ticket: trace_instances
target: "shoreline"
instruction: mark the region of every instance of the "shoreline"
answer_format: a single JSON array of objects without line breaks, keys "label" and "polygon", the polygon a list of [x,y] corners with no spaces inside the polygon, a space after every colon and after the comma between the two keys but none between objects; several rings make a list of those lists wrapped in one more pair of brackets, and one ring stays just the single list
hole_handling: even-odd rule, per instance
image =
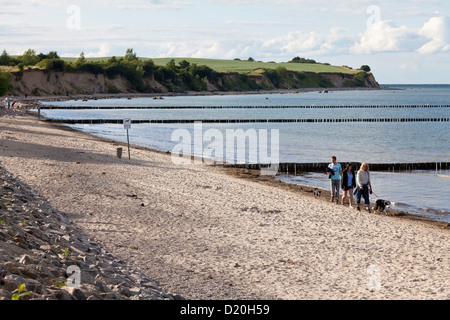
[{"label": "shoreline", "polygon": [[25,105],[31,103],[36,103],[42,101],[64,101],[78,99],[83,99],[87,98],[88,100],[107,99],[139,98],[148,98],[169,97],[176,96],[180,97],[189,96],[237,95],[255,95],[288,94],[305,93],[317,91],[321,92],[325,90],[329,92],[348,91],[361,91],[384,90],[406,90],[401,88],[394,88],[382,87],[378,88],[368,87],[331,88],[330,88],[319,88],[283,89],[247,91],[202,91],[198,92],[196,91],[174,92],[152,93],[123,93],[111,94],[105,93],[83,94],[71,95],[67,96],[63,95],[59,96],[11,96],[12,98],[17,100]]},{"label": "shoreline", "polygon": [[[115,158],[115,149],[126,144],[77,131],[66,126],[38,122],[36,117],[26,116],[12,119],[0,119],[6,139],[1,142],[5,154],[0,156],[2,164],[24,179],[48,199],[53,207],[67,213],[68,217],[115,256],[159,282],[164,290],[190,299],[448,299],[450,292],[444,281],[450,274],[447,262],[450,257],[446,244],[450,238],[447,227],[406,219],[361,213],[314,198],[311,191],[244,171],[208,166],[175,166],[168,153],[134,146],[132,161]],[[382,285],[380,290],[370,290],[366,287],[367,267],[376,264],[382,272]],[[139,250],[129,250],[123,246],[137,246]]]},{"label": "shoreline", "polygon": [[[284,190],[300,193],[310,197],[314,197],[314,193],[315,187],[281,181],[274,179],[272,181],[259,175],[258,170],[242,169],[237,169],[236,171],[232,170],[226,173],[240,178],[247,179],[261,183],[271,185]],[[390,208],[386,209],[388,214],[386,215],[373,211],[374,202],[370,201],[372,213],[368,213],[365,209],[363,204],[361,204],[361,211],[365,214],[372,214],[390,218],[397,218],[427,224],[441,228],[450,230],[450,223],[438,220],[412,213],[403,210]],[[331,193],[329,189],[318,188],[321,192],[321,201],[328,202],[331,196]],[[340,204],[337,207],[348,207]]]}]

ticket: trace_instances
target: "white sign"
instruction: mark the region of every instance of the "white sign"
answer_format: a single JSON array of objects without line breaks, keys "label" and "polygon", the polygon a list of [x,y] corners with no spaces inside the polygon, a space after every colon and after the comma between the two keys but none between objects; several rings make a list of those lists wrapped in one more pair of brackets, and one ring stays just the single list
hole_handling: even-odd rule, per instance
[{"label": "white sign", "polygon": [[123,120],[124,129],[131,129],[131,119],[129,118],[127,118]]}]

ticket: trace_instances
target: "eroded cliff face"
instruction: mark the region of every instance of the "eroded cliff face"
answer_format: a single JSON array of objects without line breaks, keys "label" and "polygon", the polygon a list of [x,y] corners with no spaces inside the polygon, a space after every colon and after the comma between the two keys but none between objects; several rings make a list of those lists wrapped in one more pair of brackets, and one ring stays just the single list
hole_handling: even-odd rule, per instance
[{"label": "eroded cliff face", "polygon": [[[119,76],[111,79],[102,74],[60,72],[40,70],[27,70],[22,73],[13,73],[13,90],[15,94],[42,95],[52,95],[81,94],[114,93],[124,93],[135,92],[130,85],[129,81]],[[152,79],[145,79],[146,85],[156,92],[164,92],[168,89]]]},{"label": "eroded cliff face", "polygon": [[13,87],[16,93],[35,95],[61,95],[66,94],[67,91],[72,92],[76,91],[80,93],[89,91],[90,92],[105,92],[105,80],[103,75],[97,75],[86,73],[76,73],[48,72],[41,70],[29,70],[14,74],[13,83]]},{"label": "eroded cliff face", "polygon": [[366,85],[367,87],[380,88],[379,84],[375,79],[374,75],[371,72],[366,79]]},{"label": "eroded cliff face", "polygon": [[347,74],[329,73],[325,73],[321,75],[323,75],[333,86],[338,88],[353,87],[379,88],[379,85],[375,79],[374,75],[371,73],[367,73],[362,77],[356,77],[356,75]]},{"label": "eroded cliff face", "polygon": [[[35,96],[54,95],[79,94],[130,93],[136,92],[128,80],[119,76],[112,79],[107,77],[103,74],[61,72],[33,69],[13,74],[13,95],[30,95]],[[357,87],[380,88],[372,73],[361,73],[356,75],[340,73],[303,73],[289,72],[285,77],[276,82],[265,73],[254,76],[243,77],[237,73],[227,73],[215,84],[207,82],[207,91],[255,90],[268,90],[318,87],[331,88],[348,88]],[[162,93],[170,91],[167,87],[151,78],[143,78],[145,93]],[[184,91],[189,90],[171,85],[172,91]]]}]

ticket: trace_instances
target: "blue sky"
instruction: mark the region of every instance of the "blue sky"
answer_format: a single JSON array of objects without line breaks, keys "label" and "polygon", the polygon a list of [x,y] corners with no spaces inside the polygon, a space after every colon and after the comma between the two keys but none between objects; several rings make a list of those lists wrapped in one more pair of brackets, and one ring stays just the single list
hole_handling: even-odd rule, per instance
[{"label": "blue sky", "polygon": [[252,57],[257,60],[268,61],[287,61],[296,56],[306,57],[336,65],[346,65],[356,68],[367,63],[372,69],[379,83],[449,83],[450,65],[450,1],[430,0],[373,1],[339,0],[324,1],[318,0],[265,0],[261,1],[243,0],[212,1],[176,0],[131,0],[127,1],[109,0],[61,0],[57,2],[48,0],[0,0],[0,50],[6,49],[9,54],[21,54],[30,47],[41,53],[55,50],[62,56],[78,56],[82,50],[86,56],[121,56],[130,47],[141,57],[191,57],[232,59]]}]

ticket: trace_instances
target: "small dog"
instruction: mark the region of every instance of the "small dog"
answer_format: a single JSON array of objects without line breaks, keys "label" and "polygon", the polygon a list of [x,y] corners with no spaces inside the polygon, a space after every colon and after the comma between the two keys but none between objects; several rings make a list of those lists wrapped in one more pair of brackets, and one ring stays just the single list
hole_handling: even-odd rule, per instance
[{"label": "small dog", "polygon": [[391,204],[390,201],[385,200],[381,199],[377,199],[375,203],[375,205],[374,210],[377,211],[377,210],[381,213],[387,214],[386,209],[387,208],[389,208]]},{"label": "small dog", "polygon": [[317,188],[316,187],[313,191],[314,197],[320,197],[321,195],[321,190],[320,190]]}]

